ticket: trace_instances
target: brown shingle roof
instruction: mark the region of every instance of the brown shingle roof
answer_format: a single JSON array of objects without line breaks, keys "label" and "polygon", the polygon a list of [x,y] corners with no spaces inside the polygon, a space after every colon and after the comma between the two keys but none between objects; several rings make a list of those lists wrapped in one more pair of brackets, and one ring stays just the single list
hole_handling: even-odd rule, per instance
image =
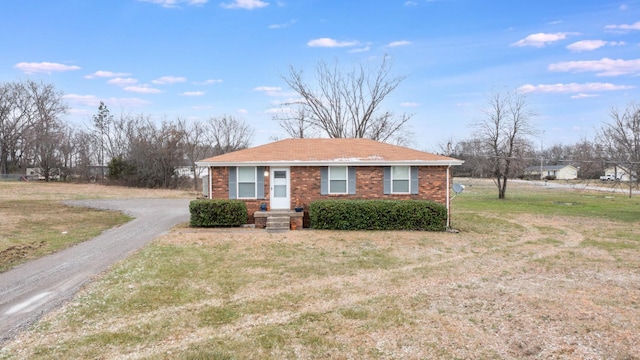
[{"label": "brown shingle roof", "polygon": [[396,163],[411,163],[427,165],[460,165],[463,161],[443,156],[367,139],[355,138],[316,138],[312,139],[287,139],[255,147],[237,151],[201,160],[196,163],[201,166],[224,166],[242,164],[314,165],[318,165],[338,162],[351,165],[366,165]]}]

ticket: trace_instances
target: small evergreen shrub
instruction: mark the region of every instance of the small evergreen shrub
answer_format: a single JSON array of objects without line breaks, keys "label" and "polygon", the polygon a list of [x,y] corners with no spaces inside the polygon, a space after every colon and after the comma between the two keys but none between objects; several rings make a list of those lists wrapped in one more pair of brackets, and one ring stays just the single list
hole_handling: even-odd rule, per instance
[{"label": "small evergreen shrub", "polygon": [[245,203],[239,200],[229,200],[215,199],[213,200],[205,199],[191,201],[189,206],[190,210],[190,225],[194,227],[227,227],[244,225],[247,221],[248,211]]},{"label": "small evergreen shrub", "polygon": [[315,229],[350,230],[417,230],[440,231],[446,230],[447,211],[446,206],[432,201],[420,200],[319,200],[311,203],[309,207],[310,226]]}]

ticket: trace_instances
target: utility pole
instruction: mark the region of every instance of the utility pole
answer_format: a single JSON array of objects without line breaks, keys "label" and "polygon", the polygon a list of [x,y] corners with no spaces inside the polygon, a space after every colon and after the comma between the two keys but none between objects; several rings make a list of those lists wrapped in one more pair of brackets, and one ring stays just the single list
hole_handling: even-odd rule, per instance
[{"label": "utility pole", "polygon": [[[540,144],[541,142],[540,153],[540,179],[542,180],[544,179],[543,170],[543,138],[541,138]],[[544,131],[542,131],[542,136],[544,136]]]}]

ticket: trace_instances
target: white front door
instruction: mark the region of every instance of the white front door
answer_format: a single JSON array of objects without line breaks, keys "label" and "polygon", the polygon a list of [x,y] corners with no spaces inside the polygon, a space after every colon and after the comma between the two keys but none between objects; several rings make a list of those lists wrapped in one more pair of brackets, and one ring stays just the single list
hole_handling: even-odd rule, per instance
[{"label": "white front door", "polygon": [[289,168],[270,168],[270,209],[290,209],[290,191]]}]

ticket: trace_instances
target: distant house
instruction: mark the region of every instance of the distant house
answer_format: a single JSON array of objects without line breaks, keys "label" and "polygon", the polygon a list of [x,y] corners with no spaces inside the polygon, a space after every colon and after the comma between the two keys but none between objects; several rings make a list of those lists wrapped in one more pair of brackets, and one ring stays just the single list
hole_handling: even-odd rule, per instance
[{"label": "distant house", "polygon": [[[44,169],[38,167],[36,168],[27,168],[25,176],[27,180],[44,180],[46,179],[44,175],[45,173]],[[53,168],[49,170],[49,180],[60,180],[60,168]]]},{"label": "distant house", "polygon": [[630,181],[631,178],[635,180],[636,176],[635,172],[631,171],[627,168],[623,166],[619,165],[615,165],[605,169],[605,176],[609,176],[615,179],[622,181]]},{"label": "distant house", "polygon": [[559,180],[573,180],[578,178],[578,169],[571,165],[546,165],[542,166],[530,166],[525,169],[525,176],[531,178],[536,178],[541,179],[549,177],[554,177]]},{"label": "distant house", "polygon": [[[181,177],[187,177],[193,179],[194,175],[192,167],[188,165],[183,165],[185,166],[180,166],[175,169],[174,172],[176,176]],[[205,168],[199,167],[197,165],[195,170],[198,177],[198,178],[202,178],[206,173],[207,169]]]},{"label": "distant house", "polygon": [[430,200],[443,204],[449,209],[451,181],[451,167],[463,164],[461,160],[366,139],[323,139],[287,139],[198,161],[197,165],[208,169],[208,197],[214,199],[239,199],[245,202],[249,211],[248,223],[258,223],[261,204],[268,205],[269,209],[287,211],[299,205],[306,209],[313,200],[332,198],[337,199],[411,199]]}]

